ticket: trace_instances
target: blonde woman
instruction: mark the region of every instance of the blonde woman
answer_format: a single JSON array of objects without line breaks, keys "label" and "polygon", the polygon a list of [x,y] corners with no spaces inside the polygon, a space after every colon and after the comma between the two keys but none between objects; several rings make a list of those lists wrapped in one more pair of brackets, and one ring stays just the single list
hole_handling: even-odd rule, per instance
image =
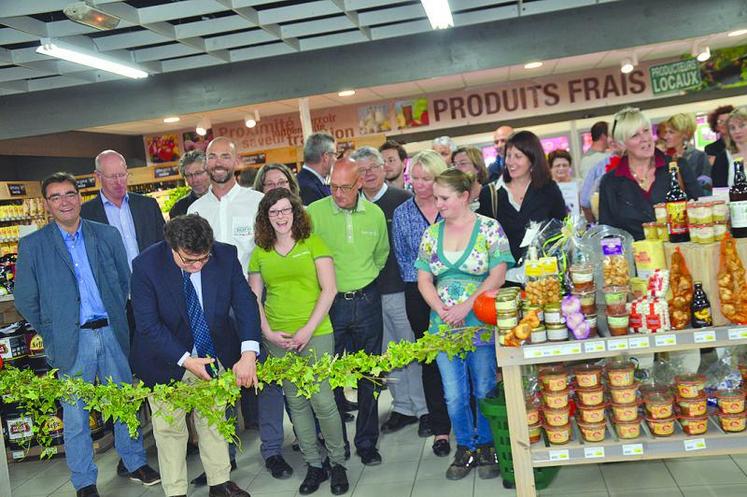
[{"label": "blonde woman", "polygon": [[706,194],[710,192],[712,186],[711,167],[705,152],[696,149],[692,144],[692,140],[697,127],[695,115],[687,113],[680,113],[672,116],[665,121],[666,127],[662,136],[665,141],[667,154],[674,159],[682,158],[691,170]]},{"label": "blonde woman", "polygon": [[729,187],[733,185],[734,176],[733,163],[735,157],[747,158],[747,106],[742,106],[737,108],[730,113],[728,118],[726,127],[727,133],[725,137],[726,149],[720,153],[717,157],[712,170],[713,187]]}]

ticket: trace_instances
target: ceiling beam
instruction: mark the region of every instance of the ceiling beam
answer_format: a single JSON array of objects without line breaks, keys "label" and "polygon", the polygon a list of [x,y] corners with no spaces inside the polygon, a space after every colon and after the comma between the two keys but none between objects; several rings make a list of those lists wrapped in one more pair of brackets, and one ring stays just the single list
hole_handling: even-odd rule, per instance
[{"label": "ceiling beam", "polygon": [[[248,60],[221,67],[206,67],[174,73],[168,72],[142,80],[121,80],[27,94],[5,95],[3,99],[0,114],[11,115],[14,119],[0,119],[0,139],[64,131],[153,118],[172,113],[192,113],[333,92],[342,87],[361,88],[521,64],[529,60],[546,60],[690,38],[725,32],[747,25],[747,11],[743,0],[721,0],[717,2],[703,2],[699,0],[627,0],[533,16],[423,33],[403,37]],[[265,55],[249,48],[246,57]],[[232,5],[244,4],[237,0]]]}]

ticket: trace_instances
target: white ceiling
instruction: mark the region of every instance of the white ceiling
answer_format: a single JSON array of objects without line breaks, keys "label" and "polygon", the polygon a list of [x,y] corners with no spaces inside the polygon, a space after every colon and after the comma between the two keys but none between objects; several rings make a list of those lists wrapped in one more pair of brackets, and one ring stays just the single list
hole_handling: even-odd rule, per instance
[{"label": "white ceiling", "polygon": [[[690,53],[695,43],[710,45],[712,49],[740,45],[747,42],[747,35],[729,38],[725,32],[704,38],[688,39],[665,43],[635,47],[629,50],[601,52],[547,61],[538,69],[529,70],[520,65],[510,66],[443,77],[358,89],[353,97],[340,97],[335,93],[309,97],[310,109],[317,109],[446,91],[464,89],[525,79],[607,67],[619,66],[623,58],[630,57],[634,52],[639,62],[676,57]],[[298,111],[298,100],[292,99],[179,116],[181,121],[171,124],[163,123],[161,119],[137,121],[84,129],[85,131],[135,135],[170,131],[194,127],[202,117],[208,117],[213,124],[242,121],[249,112],[259,110],[260,117]]]},{"label": "white ceiling", "polygon": [[[402,36],[431,31],[420,0],[88,0],[89,4],[122,20],[117,29],[103,32],[69,20],[61,11],[74,0],[1,0],[0,8],[0,95],[29,92],[109,81],[122,77],[35,53],[41,37],[51,37],[123,62],[140,66],[152,74],[172,72]],[[455,27],[464,26],[610,2],[620,0],[451,0]]]}]

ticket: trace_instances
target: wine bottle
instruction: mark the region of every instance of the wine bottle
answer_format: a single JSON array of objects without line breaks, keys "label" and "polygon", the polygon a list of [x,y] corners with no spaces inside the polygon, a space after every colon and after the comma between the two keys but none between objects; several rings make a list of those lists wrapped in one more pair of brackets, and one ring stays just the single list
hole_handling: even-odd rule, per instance
[{"label": "wine bottle", "polygon": [[745,175],[743,158],[739,157],[735,157],[734,162],[734,182],[729,191],[729,202],[731,225],[731,233],[734,238],[743,238],[747,237],[747,179]]},{"label": "wine bottle", "polygon": [[687,196],[680,186],[678,180],[678,164],[673,161],[669,163],[670,187],[665,197],[665,201],[667,214],[667,224],[669,235],[669,242],[674,243],[689,242],[690,238],[688,225],[687,208]]}]

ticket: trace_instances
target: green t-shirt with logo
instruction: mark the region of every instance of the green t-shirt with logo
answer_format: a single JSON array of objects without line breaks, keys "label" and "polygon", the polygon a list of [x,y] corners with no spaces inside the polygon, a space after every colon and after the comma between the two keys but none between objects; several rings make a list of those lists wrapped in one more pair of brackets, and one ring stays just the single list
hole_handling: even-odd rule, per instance
[{"label": "green t-shirt with logo", "polygon": [[[249,264],[249,273],[259,273],[263,279],[266,292],[266,298],[264,306],[266,316],[271,329],[276,332],[282,331],[291,335],[307,323],[320,296],[321,290],[316,271],[315,260],[321,257],[332,257],[331,253],[321,238],[312,233],[308,239],[297,242],[290,252],[284,256],[279,254],[275,249],[267,250],[257,247],[253,251]],[[312,335],[317,336],[333,333],[331,322],[327,314]]]}]

